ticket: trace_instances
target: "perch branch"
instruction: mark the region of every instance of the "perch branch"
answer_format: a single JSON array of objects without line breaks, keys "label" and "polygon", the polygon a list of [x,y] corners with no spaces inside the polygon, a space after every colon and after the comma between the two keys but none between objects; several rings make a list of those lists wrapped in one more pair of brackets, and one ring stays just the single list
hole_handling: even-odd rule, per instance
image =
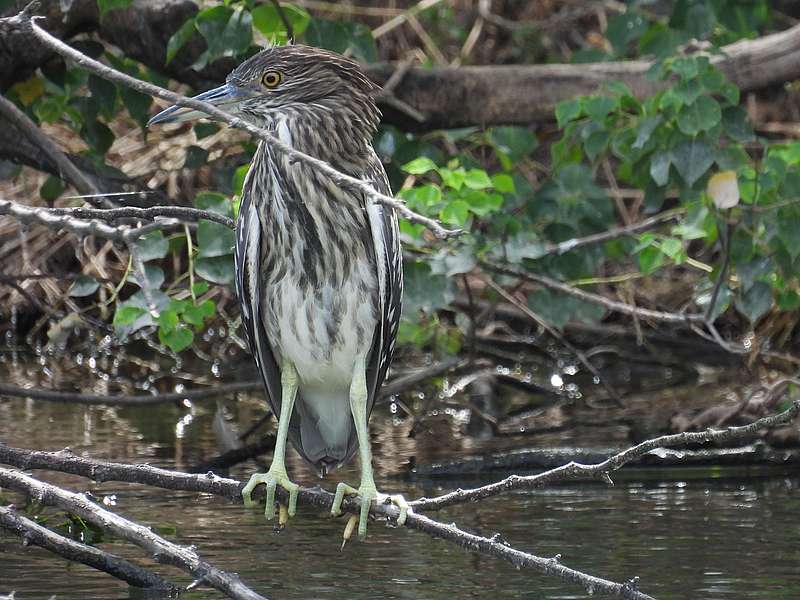
[{"label": "perch branch", "polygon": [[158,561],[176,566],[182,569],[232,598],[239,600],[265,600],[265,598],[245,586],[236,575],[227,573],[202,560],[192,549],[172,543],[152,532],[149,528],[126,519],[97,505],[84,494],[77,494],[37,480],[20,472],[0,467],[0,485],[22,492],[43,504],[58,507],[110,531],[114,534],[133,543],[155,557]]},{"label": "perch branch", "polygon": [[657,448],[674,448],[698,443],[725,442],[746,438],[755,434],[761,429],[774,427],[792,422],[800,411],[800,400],[796,400],[786,411],[756,420],[748,425],[717,430],[710,428],[700,432],[687,432],[653,438],[618,453],[599,463],[588,465],[572,462],[536,475],[526,476],[512,475],[500,481],[477,488],[465,490],[460,489],[431,499],[424,498],[408,503],[416,510],[437,510],[448,506],[469,502],[473,502],[515,490],[536,488],[553,483],[584,478],[594,479],[599,478],[610,481],[609,473]]},{"label": "perch branch", "polygon": [[9,25],[31,34],[49,48],[59,54],[71,60],[79,66],[105,79],[146,94],[166,100],[178,106],[198,110],[234,128],[242,130],[266,143],[273,149],[293,161],[303,162],[326,176],[339,187],[363,194],[372,201],[390,207],[411,222],[425,225],[438,239],[445,239],[458,235],[461,231],[444,229],[437,221],[418,214],[411,210],[401,201],[376,191],[369,182],[342,173],[323,161],[294,149],[280,140],[265,129],[255,126],[209,103],[189,98],[122,73],[82,54],[38,26],[29,11],[30,6],[16,16],[2,20]]},{"label": "perch branch", "polygon": [[168,594],[178,591],[177,586],[171,584],[156,574],[113,554],[94,547],[83,544],[58,534],[21,515],[11,507],[0,507],[0,526],[20,537],[24,544],[33,544],[61,556],[70,561],[78,562],[104,572],[137,588],[164,590]]},{"label": "perch branch", "polygon": [[[13,448],[0,443],[0,462],[24,469],[45,469],[82,476],[97,482],[114,481],[133,482],[168,489],[213,494],[240,503],[243,484],[235,480],[217,476],[212,473],[197,475],[161,469],[147,465],[129,465],[89,459],[75,455],[68,449],[57,452],[50,452]],[[519,567],[533,568],[545,574],[583,585],[585,589],[601,592],[630,600],[653,600],[650,596],[637,591],[631,584],[622,584],[591,576],[559,564],[557,559],[545,558],[516,550],[501,542],[499,536],[489,539],[465,532],[453,524],[447,525],[421,515],[409,513],[404,526],[454,543],[468,550],[497,557]],[[316,507],[329,513],[334,495],[321,488],[300,488],[298,495],[299,503]],[[392,504],[379,504],[371,507],[371,515],[396,523],[400,510]],[[344,501],[343,511],[353,514],[359,514],[359,502],[358,498],[347,496]],[[277,493],[282,502],[286,502],[288,498],[284,490],[279,488]],[[264,489],[260,487],[255,490],[256,497],[263,497]],[[0,468],[0,485],[3,481],[4,469]]]}]

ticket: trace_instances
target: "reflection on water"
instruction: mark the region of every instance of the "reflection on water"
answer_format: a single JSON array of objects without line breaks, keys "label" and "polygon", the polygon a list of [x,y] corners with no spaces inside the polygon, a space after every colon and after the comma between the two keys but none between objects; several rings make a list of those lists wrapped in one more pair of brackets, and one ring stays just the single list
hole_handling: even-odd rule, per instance
[{"label": "reflection on water", "polygon": [[[599,484],[572,485],[506,496],[441,512],[440,519],[486,535],[501,532],[512,546],[544,556],[561,555],[564,564],[619,582],[639,575],[642,590],[660,599],[795,599],[800,589],[800,477],[741,480],[696,479],[661,483],[629,481],[610,488]],[[501,598],[560,599],[588,597],[581,589],[531,571],[519,571],[495,559],[480,557],[418,533],[372,524],[367,543],[351,543],[339,551],[343,523],[302,506],[286,531],[276,535],[260,514],[214,497],[115,483],[96,485],[72,476],[40,472],[40,477],[74,490],[91,489],[97,496],[115,495],[117,512],[149,525],[179,544],[196,546],[202,557],[223,569],[239,573],[250,586],[271,599],[406,599]],[[264,413],[260,399],[256,396],[225,400],[227,416],[219,412],[216,401],[142,408],[92,407],[0,398],[0,441],[13,445],[52,450],[68,447],[92,457],[186,469],[217,453],[226,431],[242,430]],[[457,454],[520,444],[520,439],[504,438],[502,443],[457,439],[447,419],[431,421],[414,440],[407,436],[411,424],[384,409],[372,421],[379,488],[412,498],[446,491],[453,483],[408,480],[400,476],[413,456],[419,463]],[[18,539],[0,531],[0,596],[15,591],[17,600],[48,598],[93,600],[132,597],[127,586],[79,564],[69,564],[37,548],[23,548]],[[106,538],[101,547],[137,561],[147,560],[135,547]],[[340,479],[358,483],[358,471],[352,467],[327,478],[322,484],[331,490]],[[297,480],[306,484],[318,482],[295,458],[290,464]],[[181,572],[160,565],[157,570],[170,580],[186,585],[191,581]],[[621,443],[622,434],[610,428],[598,434],[596,426],[592,431],[607,443]],[[257,466],[252,462],[235,468],[230,475],[243,480]],[[219,598],[215,591],[199,590],[186,595],[190,598]],[[559,433],[524,441],[557,443]],[[11,370],[19,385],[26,370]],[[0,501],[20,501],[14,494],[5,494]],[[570,432],[570,444],[582,434]]]}]

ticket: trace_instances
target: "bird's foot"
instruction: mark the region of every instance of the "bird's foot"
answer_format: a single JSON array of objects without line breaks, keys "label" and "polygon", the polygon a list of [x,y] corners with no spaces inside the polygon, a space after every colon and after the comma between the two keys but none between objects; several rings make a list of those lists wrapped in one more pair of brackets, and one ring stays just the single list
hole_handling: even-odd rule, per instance
[{"label": "bird's foot", "polygon": [[288,511],[281,505],[280,518],[280,524],[284,525],[286,518],[295,516],[299,486],[289,479],[285,469],[277,468],[273,465],[267,473],[254,473],[241,492],[245,506],[249,508],[255,507],[256,503],[252,498],[252,493],[255,487],[262,483],[266,485],[266,502],[264,515],[266,519],[271,520],[275,514],[275,495],[278,484],[289,493]]},{"label": "bird's foot", "polygon": [[360,515],[351,517],[346,525],[343,537],[346,542],[351,536],[357,520],[358,524],[358,536],[362,541],[366,536],[367,520],[373,500],[380,504],[389,503],[395,504],[399,510],[399,514],[397,518],[397,525],[402,526],[406,522],[407,514],[413,510],[401,495],[388,495],[379,493],[373,483],[363,483],[358,490],[343,482],[338,484],[331,510],[332,516],[340,516],[341,508],[345,495],[357,495],[360,500]]}]

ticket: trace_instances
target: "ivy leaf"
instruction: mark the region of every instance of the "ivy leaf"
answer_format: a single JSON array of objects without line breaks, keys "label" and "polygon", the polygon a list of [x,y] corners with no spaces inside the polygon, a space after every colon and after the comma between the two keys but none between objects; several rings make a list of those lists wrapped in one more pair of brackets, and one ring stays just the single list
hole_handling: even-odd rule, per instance
[{"label": "ivy leaf", "polygon": [[198,275],[209,282],[225,285],[229,285],[233,282],[234,276],[234,262],[232,256],[229,254],[223,256],[200,258],[195,262],[195,270]]},{"label": "ivy leaf", "polygon": [[740,294],[736,302],[736,308],[742,314],[753,324],[771,308],[773,300],[771,287],[767,283],[760,281],[756,281],[750,288]]},{"label": "ivy leaf", "polygon": [[470,208],[466,201],[462,200],[455,200],[450,202],[444,207],[440,213],[440,218],[443,222],[460,227],[463,227],[469,217]]},{"label": "ivy leaf", "polygon": [[180,325],[175,328],[167,332],[160,327],[158,333],[159,341],[170,348],[174,352],[178,353],[190,346],[194,339],[194,335],[190,328]]},{"label": "ivy leaf", "polygon": [[488,137],[494,148],[508,158],[511,163],[516,163],[525,158],[538,146],[538,140],[535,134],[529,129],[524,127],[510,126],[503,126],[490,129],[488,133]]},{"label": "ivy leaf", "polygon": [[92,277],[85,275],[80,275],[75,280],[70,288],[69,293],[69,297],[85,297],[90,296],[96,292],[99,287],[99,283]]},{"label": "ivy leaf", "polygon": [[421,175],[433,170],[437,170],[437,165],[429,157],[421,156],[403,165],[401,170],[413,175]]},{"label": "ivy leaf", "polygon": [[582,104],[580,99],[569,99],[558,103],[555,110],[555,114],[559,128],[563,128],[568,123],[580,117],[582,113]]},{"label": "ivy leaf", "polygon": [[583,110],[588,117],[593,121],[602,123],[606,116],[619,105],[619,98],[607,96],[588,96],[583,103]]},{"label": "ivy leaf", "polygon": [[178,52],[191,38],[197,30],[194,17],[190,17],[183,24],[170,38],[167,45],[165,65],[168,65],[174,58]]},{"label": "ivy leaf", "polygon": [[198,253],[198,258],[211,258],[231,255],[235,242],[235,235],[234,231],[224,225],[206,220],[200,220],[197,229]]},{"label": "ivy leaf", "polygon": [[140,317],[146,313],[145,309],[138,306],[126,305],[128,306],[120,305],[116,309],[113,321],[113,325],[116,327],[130,326]]},{"label": "ivy leaf", "polygon": [[478,169],[471,169],[465,173],[464,185],[473,190],[481,190],[492,186],[492,181],[484,170]]},{"label": "ivy leaf", "polygon": [[242,8],[232,9],[228,6],[218,5],[200,11],[195,18],[196,27],[206,41],[207,49],[198,59],[193,68],[202,69],[209,63],[226,56],[236,56],[245,52],[249,47],[252,41],[252,19],[249,11]]},{"label": "ivy leaf", "polygon": [[665,186],[669,180],[669,171],[672,160],[672,155],[668,152],[659,152],[652,157],[650,163],[650,174],[654,182],[659,186]]},{"label": "ivy leaf", "polygon": [[160,230],[156,230],[140,238],[135,242],[140,254],[141,259],[145,262],[156,259],[161,259],[165,257],[169,249],[169,243]]},{"label": "ivy leaf", "polygon": [[[251,11],[254,26],[268,39],[281,35],[288,36],[283,19],[277,9],[273,4],[261,4]],[[302,35],[307,28],[311,20],[310,14],[302,8],[292,4],[281,4],[281,10],[291,25],[293,33],[295,37]]]},{"label": "ivy leaf", "polygon": [[719,103],[709,96],[699,96],[696,101],[683,107],[677,117],[677,123],[680,130],[687,135],[693,136],[702,131],[707,131],[718,125],[722,119],[722,112]]},{"label": "ivy leaf", "polygon": [[452,280],[446,276],[433,274],[430,265],[420,260],[404,262],[404,289],[403,314],[413,321],[417,319],[417,312],[422,311],[429,314],[438,309],[446,307],[454,297]]},{"label": "ivy leaf", "polygon": [[707,172],[714,160],[713,152],[708,143],[703,140],[697,139],[682,142],[673,148],[671,152],[671,157],[672,163],[686,183],[690,187]]},{"label": "ivy leaf", "polygon": [[[165,279],[165,275],[163,270],[159,267],[152,265],[145,265],[145,275],[148,285],[151,290],[159,290]],[[134,272],[130,279],[130,282],[142,287],[138,272]]]}]

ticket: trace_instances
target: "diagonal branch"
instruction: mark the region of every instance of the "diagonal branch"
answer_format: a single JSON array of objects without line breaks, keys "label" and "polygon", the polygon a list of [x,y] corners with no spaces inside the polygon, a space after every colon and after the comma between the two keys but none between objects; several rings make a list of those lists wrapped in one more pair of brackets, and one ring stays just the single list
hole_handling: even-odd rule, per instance
[{"label": "diagonal branch", "polygon": [[0,485],[22,492],[46,505],[59,507],[101,527],[139,546],[152,555],[160,562],[172,564],[186,571],[232,598],[239,600],[266,600],[263,596],[253,591],[242,583],[236,575],[227,573],[202,560],[194,550],[170,542],[159,536],[146,527],[133,522],[105,509],[91,501],[86,495],[74,493],[35,479],[20,472],[0,467]]},{"label": "diagonal branch", "polygon": [[58,534],[21,515],[11,507],[0,507],[0,526],[22,538],[23,542],[41,547],[61,556],[70,561],[76,561],[109,574],[135,587],[153,590],[163,590],[167,596],[178,591],[177,586],[171,584],[155,573],[147,570],[120,557],[97,548],[83,544]]},{"label": "diagonal branch", "polygon": [[364,194],[370,201],[385,205],[395,210],[408,221],[424,225],[439,239],[446,239],[460,234],[459,230],[447,230],[436,221],[412,211],[400,200],[380,193],[368,182],[340,172],[324,161],[294,149],[280,140],[265,129],[255,126],[208,103],[184,96],[127,75],[88,57],[51,35],[34,22],[35,17],[30,13],[36,8],[33,3],[16,16],[0,20],[8,26],[17,28],[32,35],[55,52],[71,60],[81,67],[107,80],[117,83],[146,94],[166,100],[178,106],[198,110],[233,127],[244,131],[268,144],[273,149],[293,161],[303,162],[326,176],[339,187]]}]

